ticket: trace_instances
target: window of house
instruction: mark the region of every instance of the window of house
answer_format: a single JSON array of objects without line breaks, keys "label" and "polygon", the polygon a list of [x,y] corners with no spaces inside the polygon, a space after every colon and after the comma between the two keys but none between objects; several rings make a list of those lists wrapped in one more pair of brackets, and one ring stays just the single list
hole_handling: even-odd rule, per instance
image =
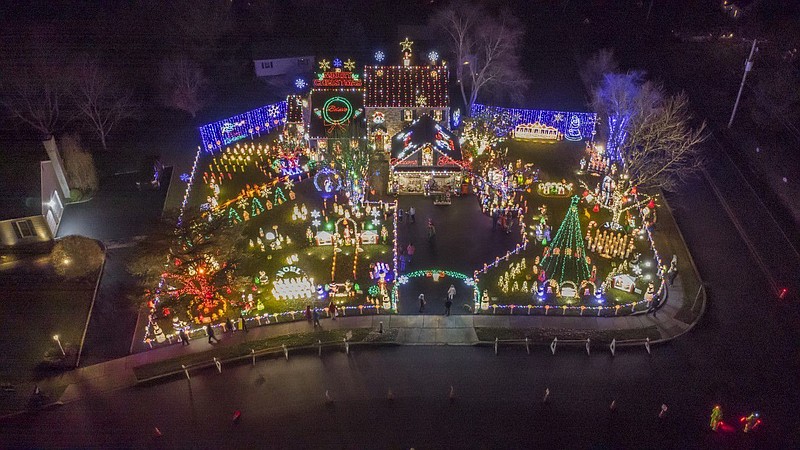
[{"label": "window of house", "polygon": [[434,110],[433,113],[433,117],[435,121],[440,122],[443,120],[442,116],[443,118],[442,110]]},{"label": "window of house", "polygon": [[407,109],[408,110],[403,110],[403,120],[406,121],[413,121],[413,110]]},{"label": "window of house", "polygon": [[16,232],[19,238],[23,238],[30,237],[34,236],[34,230],[33,225],[31,220],[21,220],[14,222]]}]

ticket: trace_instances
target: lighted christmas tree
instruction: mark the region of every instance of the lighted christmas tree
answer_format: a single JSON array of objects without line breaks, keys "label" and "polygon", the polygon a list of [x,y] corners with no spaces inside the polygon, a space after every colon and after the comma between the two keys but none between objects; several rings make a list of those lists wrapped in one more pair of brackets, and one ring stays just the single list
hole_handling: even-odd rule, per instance
[{"label": "lighted christmas tree", "polygon": [[588,279],[590,275],[590,271],[586,261],[581,228],[579,220],[578,210],[579,196],[573,196],[570,207],[549,247],[545,247],[545,252],[541,267],[545,272],[548,279],[556,279],[560,283],[567,281],[578,282]]}]

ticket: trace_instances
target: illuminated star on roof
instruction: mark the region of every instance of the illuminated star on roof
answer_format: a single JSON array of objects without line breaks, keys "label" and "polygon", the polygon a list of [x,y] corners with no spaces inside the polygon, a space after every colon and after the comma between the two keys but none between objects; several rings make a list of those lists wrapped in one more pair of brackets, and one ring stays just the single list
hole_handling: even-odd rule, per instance
[{"label": "illuminated star on roof", "polygon": [[410,41],[406,36],[405,40],[400,42],[401,47],[403,52],[409,52],[409,54],[412,50],[411,48],[413,44],[413,41]]},{"label": "illuminated star on roof", "polygon": [[352,72],[355,68],[355,62],[349,59],[343,63],[343,68],[344,66],[345,70]]},{"label": "illuminated star on roof", "polygon": [[324,59],[319,62],[319,66],[321,70],[326,71],[330,70],[331,66],[329,61],[326,59]]}]

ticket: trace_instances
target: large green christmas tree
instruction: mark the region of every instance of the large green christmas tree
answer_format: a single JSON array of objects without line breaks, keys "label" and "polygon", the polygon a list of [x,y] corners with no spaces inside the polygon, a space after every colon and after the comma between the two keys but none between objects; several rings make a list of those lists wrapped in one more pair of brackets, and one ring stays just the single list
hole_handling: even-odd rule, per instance
[{"label": "large green christmas tree", "polygon": [[589,278],[590,272],[586,259],[586,255],[583,245],[583,238],[578,213],[578,205],[580,198],[574,195],[571,200],[571,204],[554,238],[546,249],[541,266],[545,272],[548,279],[556,279],[560,283],[567,281],[578,283]]}]

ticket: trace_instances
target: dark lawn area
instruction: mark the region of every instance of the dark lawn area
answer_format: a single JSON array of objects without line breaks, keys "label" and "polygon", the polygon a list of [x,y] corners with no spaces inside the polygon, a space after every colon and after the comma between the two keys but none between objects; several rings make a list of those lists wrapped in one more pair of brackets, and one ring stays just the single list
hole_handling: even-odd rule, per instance
[{"label": "dark lawn area", "polygon": [[58,335],[73,364],[81,341],[92,301],[96,278],[72,282],[59,279],[52,271],[45,256],[23,260],[14,266],[0,272],[0,289],[3,293],[3,300],[0,304],[0,315],[3,319],[4,332],[0,336],[0,380],[16,383],[54,374],[43,362],[46,354],[57,356],[60,352],[53,336]]}]

